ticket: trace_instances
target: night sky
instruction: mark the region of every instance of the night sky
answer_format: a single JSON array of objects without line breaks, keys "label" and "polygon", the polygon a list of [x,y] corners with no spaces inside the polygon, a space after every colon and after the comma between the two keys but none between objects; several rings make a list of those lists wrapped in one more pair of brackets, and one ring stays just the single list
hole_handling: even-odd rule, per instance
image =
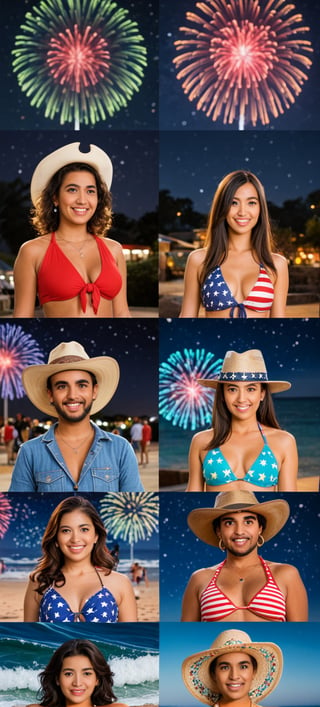
[{"label": "night sky", "polygon": [[[176,493],[166,493],[165,502],[160,505],[161,590],[161,621],[180,621],[182,596],[191,574],[198,569],[213,566],[223,561],[226,556],[219,549],[201,541],[188,527],[187,516],[193,508],[211,508],[214,504],[214,499],[200,493],[184,493],[179,500],[179,513],[177,513]],[[281,497],[290,504],[290,517],[283,529],[278,534],[268,541],[259,553],[266,560],[291,564],[297,567],[306,587],[309,599],[309,620],[320,621],[320,600],[319,593],[320,571],[320,546],[318,541],[320,526],[320,519],[318,494],[286,493],[269,494],[257,493],[259,503]],[[174,582],[169,580],[174,574]]]},{"label": "night sky", "polygon": [[214,193],[223,176],[232,171],[240,169],[249,170],[258,176],[264,186],[267,200],[280,206],[286,200],[303,197],[320,188],[319,166],[320,160],[320,143],[318,133],[313,131],[300,131],[282,132],[278,130],[271,133],[254,131],[248,132],[223,132],[201,131],[189,133],[184,132],[162,131],[160,135],[160,189],[169,189],[173,197],[188,197],[192,199],[195,209],[205,214],[209,212]]},{"label": "night sky", "polygon": [[[230,126],[224,126],[222,119],[212,122],[211,117],[207,118],[204,112],[196,110],[196,101],[190,102],[183,92],[181,81],[177,80],[175,67],[172,62],[173,58],[177,55],[174,45],[174,40],[185,38],[184,34],[179,32],[179,27],[191,25],[186,20],[186,11],[196,11],[196,0],[177,0],[173,3],[169,0],[160,0],[160,128],[186,131],[193,130],[226,130],[230,132],[237,129],[237,121]],[[284,110],[284,114],[277,118],[270,117],[270,123],[265,127],[259,122],[256,127],[263,130],[314,130],[318,128],[319,122],[320,96],[319,67],[319,34],[318,30],[320,6],[319,0],[295,0],[294,6],[297,12],[303,14],[303,25],[309,26],[310,32],[300,35],[303,39],[311,41],[314,52],[310,56],[313,62],[310,70],[306,72],[309,78],[302,86],[302,91],[290,108]],[[197,12],[202,18],[204,13]],[[248,123],[248,129],[253,128]]]},{"label": "night sky", "polygon": [[[151,319],[94,321],[89,318],[81,320],[81,332],[77,320],[69,319],[63,320],[23,319],[10,322],[9,326],[22,326],[23,331],[30,334],[43,351],[45,364],[47,361],[50,350],[63,341],[79,341],[84,347],[90,357],[105,355],[114,357],[118,361],[120,368],[120,380],[118,388],[114,396],[103,411],[107,415],[120,414],[157,416],[158,329],[157,321]],[[9,401],[9,415],[13,416],[18,412],[42,419],[41,415],[26,397]],[[3,388],[1,388],[1,397],[3,397]],[[0,327],[6,327],[2,322]]]},{"label": "night sky", "polygon": [[47,131],[0,131],[0,181],[13,181],[19,177],[27,185],[30,181],[35,167],[42,158],[54,150],[66,144],[80,141],[83,149],[93,143],[107,152],[112,161],[114,171],[111,189],[113,200],[113,210],[132,218],[139,218],[145,213],[156,209],[158,198],[158,136],[156,132],[122,131],[96,131],[94,134],[86,129],[80,132],[51,130]]},{"label": "night sky", "polygon": [[[53,121],[44,117],[44,108],[37,109],[31,106],[25,93],[21,91],[11,65],[12,59],[11,53],[14,47],[16,35],[22,34],[20,27],[23,23],[26,12],[31,11],[34,6],[39,4],[36,0],[2,0],[1,7],[0,56],[1,67],[0,86],[1,95],[6,98],[2,102],[2,107],[0,119],[0,129],[37,130],[66,129],[59,125],[59,118]],[[157,56],[158,52],[158,32],[157,27],[158,13],[156,0],[120,0],[117,5],[128,10],[130,20],[135,20],[144,39],[144,44],[147,49],[147,65],[139,92],[135,92],[127,108],[119,110],[115,116],[104,122],[100,121],[94,129],[103,130],[107,129],[148,130],[157,128],[158,78]],[[49,5],[49,0],[44,3]]]}]

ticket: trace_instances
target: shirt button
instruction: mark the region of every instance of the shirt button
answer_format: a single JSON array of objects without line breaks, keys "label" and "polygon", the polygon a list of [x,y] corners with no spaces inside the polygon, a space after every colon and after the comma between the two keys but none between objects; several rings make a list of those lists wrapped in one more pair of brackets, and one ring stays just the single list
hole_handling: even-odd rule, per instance
[{"label": "shirt button", "polygon": [[74,490],[77,491],[78,489],[78,484],[75,484],[74,486]]}]

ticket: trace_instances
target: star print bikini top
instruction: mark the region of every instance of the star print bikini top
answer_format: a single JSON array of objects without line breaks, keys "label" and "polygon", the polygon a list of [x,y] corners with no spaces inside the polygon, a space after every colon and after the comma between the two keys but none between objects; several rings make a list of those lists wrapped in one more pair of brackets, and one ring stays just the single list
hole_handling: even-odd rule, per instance
[{"label": "star print bikini top", "polygon": [[262,589],[257,592],[250,601],[247,606],[236,606],[219,588],[216,583],[220,573],[225,563],[225,560],[219,564],[211,580],[201,595],[200,599],[201,617],[201,621],[218,621],[227,617],[239,609],[246,609],[263,619],[271,621],[286,621],[286,602],[285,597],[276,583],[268,564],[259,556],[263,568],[266,576],[266,582]]},{"label": "star print bikini top", "polygon": [[101,623],[112,623],[118,621],[118,607],[115,599],[111,592],[103,585],[100,575],[96,570],[101,586],[99,590],[86,600],[80,612],[73,612],[66,601],[57,590],[54,586],[50,586],[44,593],[41,599],[39,614],[39,621],[52,623],[57,622],[79,622],[81,621]]},{"label": "star print bikini top", "polygon": [[38,295],[41,306],[47,302],[68,300],[78,296],[80,297],[82,311],[86,312],[87,298],[87,292],[91,295],[93,310],[96,315],[101,297],[111,301],[120,291],[122,284],[122,279],[113,256],[102,238],[94,236],[98,247],[101,261],[101,269],[100,273],[94,282],[86,282],[71,262],[64,254],[56,242],[55,233],[52,233],[50,243],[38,272]]},{"label": "star print bikini top", "polygon": [[[236,301],[231,292],[222,274],[220,267],[217,267],[208,274],[201,287],[201,300],[206,311],[220,311],[230,308],[230,312],[229,317],[247,318],[246,308],[247,309],[259,312],[264,312],[270,310],[272,306],[274,298],[274,286],[264,266],[261,263],[258,277],[247,298],[241,303]],[[234,313],[238,311],[237,315]]]},{"label": "star print bikini top", "polygon": [[205,482],[211,486],[216,486],[229,483],[240,480],[265,488],[276,485],[278,481],[279,470],[277,461],[270,447],[259,423],[258,428],[261,434],[264,444],[262,450],[254,462],[251,467],[241,479],[234,474],[220,449],[216,448],[209,450],[203,461],[203,474]]}]

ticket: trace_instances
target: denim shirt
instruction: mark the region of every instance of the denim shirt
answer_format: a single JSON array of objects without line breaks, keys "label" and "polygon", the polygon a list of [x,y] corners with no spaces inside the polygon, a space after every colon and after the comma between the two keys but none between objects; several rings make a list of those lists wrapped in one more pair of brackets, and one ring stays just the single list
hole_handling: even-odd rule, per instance
[{"label": "denim shirt", "polygon": [[107,433],[91,422],[95,432],[94,439],[83,465],[78,482],[74,480],[67,467],[55,438],[54,432],[57,424],[51,426],[45,434],[24,443],[20,448],[14,468],[9,491],[16,492],[102,492],[131,491],[135,492],[144,491],[139,475],[137,462],[135,454],[129,442],[121,436]]}]

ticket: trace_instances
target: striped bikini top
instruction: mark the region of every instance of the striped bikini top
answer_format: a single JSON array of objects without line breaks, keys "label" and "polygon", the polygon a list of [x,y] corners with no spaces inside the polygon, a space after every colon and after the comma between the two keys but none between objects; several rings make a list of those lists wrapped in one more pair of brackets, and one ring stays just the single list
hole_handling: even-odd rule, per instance
[{"label": "striped bikini top", "polygon": [[257,280],[246,299],[241,303],[236,301],[231,292],[221,272],[220,266],[217,267],[208,274],[201,287],[201,299],[203,307],[208,311],[220,311],[230,308],[230,312],[229,317],[247,318],[246,309],[261,312],[269,311],[272,306],[274,298],[274,286],[264,266],[260,263],[260,268]]},{"label": "striped bikini top", "polygon": [[271,621],[286,621],[286,602],[285,597],[277,585],[269,567],[267,563],[259,556],[262,565],[266,575],[266,582],[262,589],[258,591],[250,601],[247,606],[236,606],[219,588],[216,583],[219,575],[226,561],[226,560],[219,564],[211,580],[200,596],[201,621],[205,622],[222,620],[230,615],[239,609],[243,609],[248,610],[263,619]]},{"label": "striped bikini top", "polygon": [[258,428],[261,434],[264,444],[262,449],[257,458],[246,473],[244,477],[239,478],[234,474],[219,447],[211,449],[208,451],[203,461],[203,474],[205,482],[209,485],[216,486],[241,480],[265,488],[276,485],[278,481],[279,471],[277,460],[268,444],[267,440],[262,430],[260,423],[258,422]]}]

